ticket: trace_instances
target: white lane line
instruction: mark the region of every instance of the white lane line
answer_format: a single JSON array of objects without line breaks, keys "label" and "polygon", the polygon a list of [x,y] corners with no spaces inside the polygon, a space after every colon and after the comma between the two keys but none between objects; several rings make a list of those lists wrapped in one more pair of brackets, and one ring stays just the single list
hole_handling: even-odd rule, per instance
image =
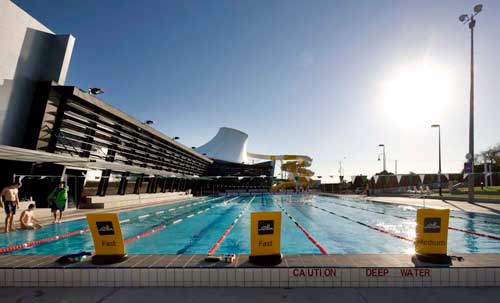
[{"label": "white lane line", "polygon": [[179,219],[175,221],[174,220],[173,224],[177,224],[181,222],[183,219]]},{"label": "white lane line", "polygon": [[123,219],[125,220],[121,220],[120,223],[130,222],[130,219]]},{"label": "white lane line", "polygon": [[165,212],[163,211],[160,211],[156,212],[156,214],[161,214]]},{"label": "white lane line", "polygon": [[176,208],[172,208],[167,211],[171,212],[173,211],[176,210]]},{"label": "white lane line", "polygon": [[204,211],[201,210],[196,213],[199,214],[200,214]]},{"label": "white lane line", "polygon": [[194,216],[194,214],[191,214],[186,217],[189,218],[190,218]]},{"label": "white lane line", "polygon": [[150,216],[149,214],[144,214],[146,215],[142,215],[137,218],[141,219],[146,218]]}]

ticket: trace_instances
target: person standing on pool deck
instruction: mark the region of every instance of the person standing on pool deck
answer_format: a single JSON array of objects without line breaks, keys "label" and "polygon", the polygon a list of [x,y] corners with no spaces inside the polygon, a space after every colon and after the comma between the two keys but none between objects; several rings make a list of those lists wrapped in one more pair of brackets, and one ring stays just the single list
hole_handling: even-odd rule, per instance
[{"label": "person standing on pool deck", "polygon": [[20,216],[20,221],[21,229],[29,229],[42,228],[41,222],[35,218],[34,214],[35,204],[31,203],[26,210],[23,211]]},{"label": "person standing on pool deck", "polygon": [[10,231],[15,231],[15,228],[13,226],[13,221],[17,206],[19,208],[19,200],[18,193],[21,186],[21,182],[14,182],[12,185],[5,187],[2,191],[0,195],[0,206],[3,207],[6,215],[5,220],[5,231],[6,233]]},{"label": "person standing on pool deck", "polygon": [[[66,204],[68,199],[68,187],[65,186],[65,182],[61,181],[58,185],[58,187],[54,189],[48,197],[49,205],[53,214],[54,218],[54,223],[61,223],[62,215],[62,214],[65,209]],[[57,211],[59,211],[59,219],[57,219]]]}]

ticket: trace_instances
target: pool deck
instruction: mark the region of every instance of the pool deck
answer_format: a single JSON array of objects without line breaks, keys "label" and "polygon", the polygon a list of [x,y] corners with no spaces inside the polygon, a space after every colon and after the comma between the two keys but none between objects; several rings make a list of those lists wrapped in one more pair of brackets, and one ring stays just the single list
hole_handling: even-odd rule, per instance
[{"label": "pool deck", "polygon": [[418,198],[377,196],[355,195],[346,195],[322,193],[320,195],[337,197],[343,199],[347,199],[370,202],[378,202],[416,206],[423,206],[435,208],[444,208],[452,210],[470,212],[493,215],[500,215],[500,203],[496,202],[483,202],[471,203],[463,201],[456,201],[444,199],[441,200],[437,199],[432,199]]},{"label": "pool deck", "polygon": [[44,256],[36,255],[0,255],[0,287],[479,287],[487,287],[500,286],[500,254],[457,254],[463,261],[454,260],[451,266],[440,266],[412,261],[411,255],[394,254],[333,255],[285,255],[283,261],[280,265],[269,267],[256,266],[248,262],[248,255],[238,255],[235,263],[209,263],[204,261],[205,255],[130,255],[126,261],[108,266],[96,266],[87,261],[69,265],[60,265],[54,262],[59,256],[49,255]]},{"label": "pool deck", "polygon": [[[190,195],[178,195],[165,200],[165,201],[141,204],[129,205],[103,209],[75,209],[77,208],[68,209],[63,212],[63,222],[77,220],[85,218],[86,214],[91,213],[117,213],[164,205],[203,198],[208,196],[194,197]],[[53,215],[46,209],[35,209],[35,217],[44,225],[53,224]],[[19,216],[24,209],[19,209],[16,213],[14,220],[14,224],[16,228],[19,228]],[[0,233],[3,232],[4,226],[4,213],[0,211]]]}]

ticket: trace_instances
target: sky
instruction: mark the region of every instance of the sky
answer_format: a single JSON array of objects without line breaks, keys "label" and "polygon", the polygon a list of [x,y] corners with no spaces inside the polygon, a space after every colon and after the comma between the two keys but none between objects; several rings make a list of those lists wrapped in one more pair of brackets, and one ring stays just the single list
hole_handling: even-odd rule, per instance
[{"label": "sky", "polygon": [[[340,160],[344,175],[373,174],[382,170],[382,161],[376,161],[382,151],[378,144],[386,144],[387,170],[393,172],[398,160],[398,173],[435,173],[438,169],[438,133],[430,124],[441,124],[443,173],[461,172],[468,151],[470,40],[469,28],[458,21],[458,15],[472,12],[475,1],[245,1],[81,0],[14,0],[16,4],[57,33],[74,35],[76,40],[66,84],[83,88],[98,87],[106,91],[100,98],[140,120],[153,120],[155,128],[172,137],[179,136],[180,142],[188,146],[199,146],[211,139],[222,126],[237,128],[249,134],[248,148],[249,152],[275,154],[304,154],[313,157],[312,170],[326,182],[332,181],[327,176],[338,176]],[[499,142],[500,90],[497,73],[500,69],[500,1],[483,1],[483,11],[477,17],[475,32],[475,151],[479,152]]]}]

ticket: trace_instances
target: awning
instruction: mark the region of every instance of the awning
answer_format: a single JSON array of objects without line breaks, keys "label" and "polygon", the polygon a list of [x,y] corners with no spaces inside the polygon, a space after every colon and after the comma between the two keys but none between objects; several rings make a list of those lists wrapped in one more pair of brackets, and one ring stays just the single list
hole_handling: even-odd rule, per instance
[{"label": "awning", "polygon": [[82,158],[78,157],[74,157],[67,155],[55,154],[42,151],[28,149],[10,146],[4,145],[0,145],[0,160],[17,161],[25,162],[46,163],[51,163],[64,162],[71,163],[71,165],[75,165],[75,163],[82,163],[89,162],[89,159]]},{"label": "awning", "polygon": [[144,167],[123,164],[89,159],[80,157],[52,153],[41,151],[2,145],[0,145],[0,160],[40,163],[52,163],[69,167],[103,170],[109,169],[114,171],[129,172],[135,174],[155,175],[156,176],[191,179],[199,179],[199,176],[187,175]]}]

